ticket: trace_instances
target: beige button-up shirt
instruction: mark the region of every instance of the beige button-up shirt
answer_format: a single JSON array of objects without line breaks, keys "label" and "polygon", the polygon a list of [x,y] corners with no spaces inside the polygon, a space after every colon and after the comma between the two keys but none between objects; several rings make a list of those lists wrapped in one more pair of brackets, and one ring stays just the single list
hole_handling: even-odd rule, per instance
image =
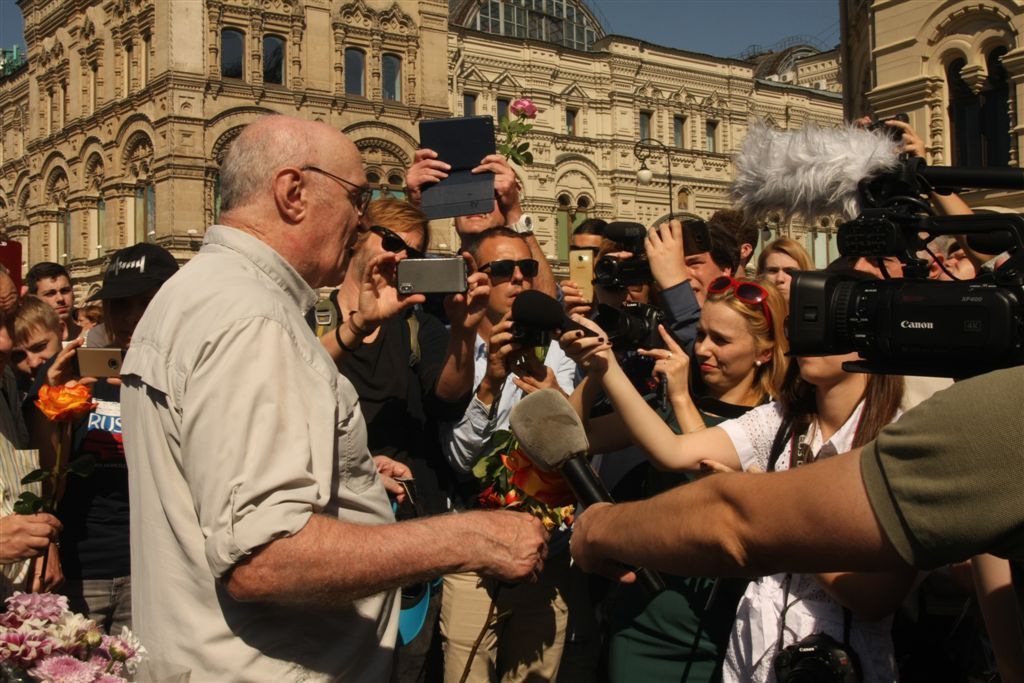
[{"label": "beige button-up shirt", "polygon": [[[237,603],[218,581],[237,562],[272,540],[298,532],[315,512],[353,523],[376,524],[394,521],[389,502],[367,450],[365,425],[353,386],[341,375],[302,318],[315,301],[315,293],[272,248],[241,231],[216,225],[208,231],[201,252],[159,290],[137,328],[123,368],[122,411],[131,503],[133,627],[154,658],[191,667],[193,681],[387,681],[397,628],[396,591],[377,595],[338,608],[304,609]],[[294,566],[295,581],[302,581],[304,566]]]}]

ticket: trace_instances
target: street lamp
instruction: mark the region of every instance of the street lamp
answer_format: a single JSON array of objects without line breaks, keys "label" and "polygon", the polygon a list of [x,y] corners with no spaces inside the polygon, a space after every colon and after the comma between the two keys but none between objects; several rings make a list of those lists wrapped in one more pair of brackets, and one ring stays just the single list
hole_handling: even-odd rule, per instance
[{"label": "street lamp", "polygon": [[656,152],[664,154],[667,161],[668,171],[669,217],[671,221],[674,216],[674,208],[675,200],[673,191],[671,153],[669,149],[659,140],[651,138],[642,138],[635,143],[633,150],[634,157],[642,164],[636,174],[637,184],[646,186],[650,185],[653,179],[653,172],[647,168],[646,161]]}]

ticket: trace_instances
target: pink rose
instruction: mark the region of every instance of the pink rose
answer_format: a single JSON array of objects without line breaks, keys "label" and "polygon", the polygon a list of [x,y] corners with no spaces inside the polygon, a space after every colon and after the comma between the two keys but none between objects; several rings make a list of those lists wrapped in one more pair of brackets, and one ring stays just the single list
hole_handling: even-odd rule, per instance
[{"label": "pink rose", "polygon": [[512,102],[509,106],[510,113],[515,116],[522,116],[528,119],[535,119],[538,112],[536,105],[529,99],[525,98],[520,98]]}]

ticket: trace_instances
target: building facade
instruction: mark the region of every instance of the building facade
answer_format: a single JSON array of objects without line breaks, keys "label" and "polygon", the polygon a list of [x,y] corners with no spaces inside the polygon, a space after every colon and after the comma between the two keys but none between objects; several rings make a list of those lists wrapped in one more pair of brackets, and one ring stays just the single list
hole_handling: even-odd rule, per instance
[{"label": "building facade", "polygon": [[[843,75],[844,106],[849,117],[872,113],[884,116],[906,111],[913,126],[925,142],[930,164],[953,166],[1014,167],[1020,165],[1024,119],[1018,103],[1024,101],[1024,50],[1020,44],[1024,23],[1024,4],[1018,0],[947,0],[932,2],[905,0],[841,0],[841,59],[847,65]],[[975,189],[961,195],[978,211],[1024,211],[1024,191]]]},{"label": "building facade", "polygon": [[[530,97],[541,110],[529,138],[536,162],[520,171],[525,209],[535,217],[539,240],[552,260],[564,259],[571,226],[588,217],[654,222],[672,212],[705,217],[729,204],[730,158],[753,119],[766,118],[780,126],[835,125],[842,118],[841,97],[833,88],[818,88],[835,56],[800,55],[815,76],[795,84],[762,72],[755,61],[717,58],[608,35],[582,0],[413,0],[403,2],[367,0],[17,0],[25,19],[27,63],[0,76],[0,229],[25,245],[25,266],[45,259],[67,263],[76,280],[96,282],[111,251],[146,239],[161,244],[184,260],[199,246],[206,226],[216,221],[219,206],[218,169],[228,143],[255,117],[274,112],[324,121],[350,135],[363,153],[369,180],[383,194],[401,194],[405,170],[414,158],[420,120],[474,114],[503,115],[514,98]],[[654,183],[637,186],[635,144],[641,139]],[[450,224],[435,224],[435,250],[456,247]],[[821,229],[825,242],[811,234],[808,246],[828,249],[829,230]],[[781,60],[796,73],[801,60]]]}]

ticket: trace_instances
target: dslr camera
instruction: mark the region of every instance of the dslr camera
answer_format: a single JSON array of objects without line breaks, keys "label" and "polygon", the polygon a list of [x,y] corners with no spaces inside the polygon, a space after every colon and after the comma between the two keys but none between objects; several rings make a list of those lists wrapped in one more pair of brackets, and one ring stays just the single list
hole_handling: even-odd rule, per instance
[{"label": "dslr camera", "polygon": [[862,680],[859,661],[855,652],[847,645],[840,643],[825,633],[818,633],[806,637],[797,642],[782,649],[775,657],[773,665],[778,683],[858,683]]},{"label": "dslr camera", "polygon": [[623,303],[621,309],[600,303],[595,321],[608,335],[609,341],[615,351],[642,348],[660,348],[664,345],[657,326],[663,323],[665,317],[660,309],[647,304],[627,301]]},{"label": "dslr camera", "polygon": [[[958,187],[1024,188],[1024,172],[1018,169],[970,169],[927,167],[920,158],[903,159],[898,170],[860,184],[862,214],[839,227],[838,248],[846,259],[897,257],[904,265],[904,278],[879,280],[851,272],[797,272],[793,280],[787,329],[792,355],[828,355],[858,352],[864,361],[844,364],[845,369],[853,371],[962,378],[1024,363],[1024,217],[1017,214],[979,214],[960,216],[932,216],[926,198],[931,191],[946,192]],[[940,235],[966,235],[970,243],[984,253],[1010,252],[1011,257],[1000,269],[968,281],[928,281],[928,262],[917,257],[931,239]]]}]

